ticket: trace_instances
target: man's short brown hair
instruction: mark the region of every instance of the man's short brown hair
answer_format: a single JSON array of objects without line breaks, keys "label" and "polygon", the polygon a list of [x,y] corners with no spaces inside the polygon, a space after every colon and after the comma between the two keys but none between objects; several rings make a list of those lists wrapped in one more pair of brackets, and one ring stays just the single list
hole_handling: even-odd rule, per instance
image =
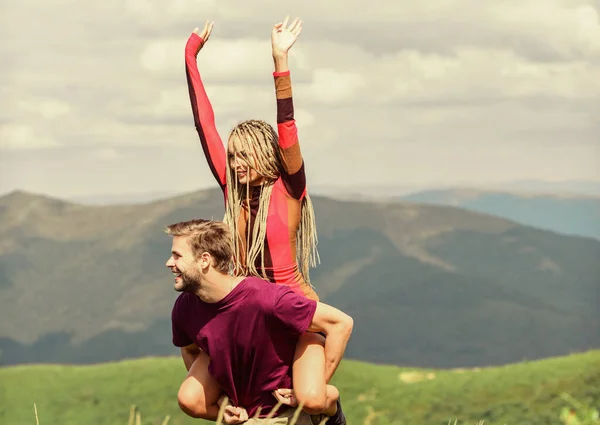
[{"label": "man's short brown hair", "polygon": [[228,273],[232,259],[233,253],[232,238],[228,227],[224,222],[201,219],[195,219],[168,225],[165,230],[170,236],[181,236],[186,237],[195,257],[199,258],[203,252],[207,252],[211,255],[214,261],[213,267],[217,270],[223,273]]}]

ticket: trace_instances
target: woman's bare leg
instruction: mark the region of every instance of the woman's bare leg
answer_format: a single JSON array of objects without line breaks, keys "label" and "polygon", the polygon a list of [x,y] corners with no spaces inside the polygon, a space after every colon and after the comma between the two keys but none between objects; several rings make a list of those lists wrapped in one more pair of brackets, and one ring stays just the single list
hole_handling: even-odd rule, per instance
[{"label": "woman's bare leg", "polygon": [[324,413],[330,416],[336,412],[337,408],[336,403],[339,397],[339,393],[336,387],[327,384],[325,377],[325,358],[324,343],[325,339],[319,334],[309,332],[305,332],[299,339],[297,344],[293,367],[294,394],[298,404],[302,404],[305,411],[310,414],[319,414]]},{"label": "woman's bare leg", "polygon": [[222,393],[222,389],[216,380],[212,377],[208,371],[208,366],[210,362],[209,356],[205,353],[201,351],[196,358],[190,368],[186,377],[179,390],[178,397],[179,405],[183,412],[192,417],[212,420],[216,420],[219,410],[218,400]]}]

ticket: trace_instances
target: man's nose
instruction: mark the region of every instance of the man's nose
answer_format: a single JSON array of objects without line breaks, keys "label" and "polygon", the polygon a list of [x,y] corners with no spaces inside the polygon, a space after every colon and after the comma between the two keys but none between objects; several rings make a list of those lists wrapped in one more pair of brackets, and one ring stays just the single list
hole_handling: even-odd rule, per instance
[{"label": "man's nose", "polygon": [[167,260],[166,265],[166,267],[173,267],[174,265],[173,257],[172,256]]}]

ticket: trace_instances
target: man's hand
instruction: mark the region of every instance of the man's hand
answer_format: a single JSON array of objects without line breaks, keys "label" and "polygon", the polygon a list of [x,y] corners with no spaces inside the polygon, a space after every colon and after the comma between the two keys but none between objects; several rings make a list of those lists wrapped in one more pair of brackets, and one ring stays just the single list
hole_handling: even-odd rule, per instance
[{"label": "man's hand", "polygon": [[202,47],[207,42],[211,34],[214,24],[214,22],[212,22],[206,21],[205,25],[202,31],[202,32],[199,33],[199,28],[195,28],[192,32],[199,35],[199,36],[202,40]]},{"label": "man's hand", "polygon": [[289,50],[297,39],[302,29],[302,22],[297,18],[288,26],[289,15],[283,22],[274,25],[272,32],[272,47],[273,57],[279,57],[286,56]]},{"label": "man's hand", "polygon": [[281,404],[287,405],[293,407],[297,407],[298,403],[294,393],[292,389],[287,389],[281,388],[283,389],[278,389],[272,392],[277,401],[283,403]]},{"label": "man's hand", "polygon": [[248,421],[248,413],[244,408],[228,405],[225,407],[223,419],[226,425],[234,425],[242,423]]}]

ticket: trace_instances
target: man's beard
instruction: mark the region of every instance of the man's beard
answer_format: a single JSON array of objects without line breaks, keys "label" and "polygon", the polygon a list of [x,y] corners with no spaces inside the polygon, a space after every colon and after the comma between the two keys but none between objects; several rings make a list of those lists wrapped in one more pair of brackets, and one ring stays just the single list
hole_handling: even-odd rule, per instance
[{"label": "man's beard", "polygon": [[181,271],[181,281],[174,284],[174,289],[179,292],[185,292],[196,293],[201,285],[201,279],[198,273],[194,272],[190,272],[186,273]]}]

